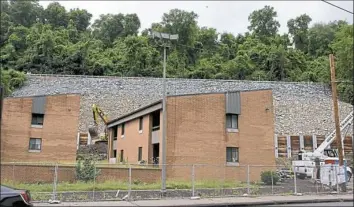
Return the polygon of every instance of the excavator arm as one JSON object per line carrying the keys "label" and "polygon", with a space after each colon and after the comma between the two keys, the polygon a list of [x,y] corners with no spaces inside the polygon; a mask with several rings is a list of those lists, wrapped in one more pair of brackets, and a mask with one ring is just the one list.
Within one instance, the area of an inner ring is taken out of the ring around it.
{"label": "excavator arm", "polygon": [[97,137],[99,135],[98,132],[98,124],[99,118],[103,121],[106,126],[108,122],[108,118],[98,106],[99,105],[93,104],[92,107],[93,116],[94,120],[94,127],[90,127],[89,130],[90,136],[93,137]]}
{"label": "excavator arm", "polygon": [[93,104],[92,107],[93,115],[95,124],[97,125],[98,123],[98,115],[105,124],[106,126],[108,122],[108,118],[99,107],[95,104]]}

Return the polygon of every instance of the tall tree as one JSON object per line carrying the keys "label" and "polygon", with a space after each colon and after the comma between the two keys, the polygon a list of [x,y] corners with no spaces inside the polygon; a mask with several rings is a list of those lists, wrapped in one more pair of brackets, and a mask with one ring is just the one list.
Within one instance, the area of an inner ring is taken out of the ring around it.
{"label": "tall tree", "polygon": [[354,99],[353,82],[352,84],[354,68],[353,67],[354,56],[353,51],[354,46],[353,41],[353,25],[344,25],[336,32],[334,41],[332,42],[331,47],[333,50],[337,60],[336,62],[337,70],[337,77],[341,80],[349,82],[343,82],[338,84],[339,94],[341,92],[343,99],[354,104]]}
{"label": "tall tree", "polygon": [[135,14],[129,14],[125,15],[120,13],[119,14],[113,15],[114,14],[101,15],[99,19],[96,20],[92,26],[94,32],[94,36],[99,39],[103,41],[107,46],[112,46],[113,42],[119,37],[126,37],[130,35],[137,35],[140,27],[140,21],[137,15]]}
{"label": "tall tree", "polygon": [[308,33],[309,23],[313,20],[306,14],[304,14],[297,17],[294,19],[290,19],[287,23],[288,28],[289,30],[289,34],[291,34],[293,39],[293,44],[295,44],[295,48],[307,53],[308,49]]}
{"label": "tall tree", "polygon": [[126,36],[133,35],[137,35],[139,31],[141,25],[139,17],[138,18],[137,14],[128,14],[124,16],[124,24],[123,22],[124,30],[124,35]]}
{"label": "tall tree", "polygon": [[86,30],[90,24],[90,21],[92,17],[92,13],[91,15],[87,10],[83,9],[81,9],[75,8],[77,9],[71,9],[68,14],[69,15],[69,19],[73,21],[78,31],[82,31],[81,32]]}
{"label": "tall tree", "polygon": [[69,19],[69,17],[64,6],[61,6],[60,3],[56,2],[52,2],[54,3],[50,3],[44,11],[44,17],[46,21],[54,27],[61,27],[59,26],[67,27]]}
{"label": "tall tree", "polygon": [[39,5],[39,1],[37,0],[25,0],[27,1],[19,0],[10,0],[9,14],[11,18],[11,21],[16,25],[21,25],[25,27],[29,27],[36,23],[36,22],[40,22],[44,19],[42,18],[43,14],[43,7]]}
{"label": "tall tree", "polygon": [[5,12],[1,12],[0,15],[0,47],[4,45],[5,42],[8,38],[9,34],[9,30],[12,24],[11,19],[10,21],[10,16]]}
{"label": "tall tree", "polygon": [[316,58],[324,55],[327,56],[331,53],[332,53],[332,49],[329,46],[334,39],[336,31],[343,25],[347,25],[347,22],[343,21],[333,21],[335,22],[323,23],[316,23],[309,29],[308,36],[308,52],[310,56],[310,57],[314,57]]}
{"label": "tall tree", "polygon": [[108,14],[104,15],[100,15],[99,19],[95,20],[94,24],[92,25],[93,31],[94,36],[98,39],[102,40],[107,46],[111,46],[116,38],[119,37],[123,37],[124,33],[124,15],[122,14],[112,15],[114,14]]}
{"label": "tall tree", "polygon": [[263,40],[268,39],[266,38],[274,37],[276,33],[277,33],[280,26],[280,23],[275,19],[277,16],[277,12],[275,11],[273,7],[267,5],[263,8],[259,10],[256,10],[251,13],[248,18],[250,25],[248,29],[255,34],[255,35]]}
{"label": "tall tree", "polygon": [[193,45],[195,40],[198,28],[197,21],[198,16],[197,14],[193,12],[189,12],[177,9],[173,9],[168,12],[169,13],[164,13],[162,19],[161,25],[163,32],[166,32],[172,34],[177,34],[179,35],[179,39],[178,41],[180,44],[189,46]]}

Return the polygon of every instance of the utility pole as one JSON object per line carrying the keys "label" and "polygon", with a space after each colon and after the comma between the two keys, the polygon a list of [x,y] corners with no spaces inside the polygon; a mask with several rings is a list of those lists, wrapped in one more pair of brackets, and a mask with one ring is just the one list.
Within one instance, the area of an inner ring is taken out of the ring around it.
{"label": "utility pole", "polygon": [[1,76],[3,75],[2,72],[2,68],[0,67],[0,140],[2,136],[1,133],[2,135],[2,123],[3,119],[2,121],[3,109],[3,101],[5,90],[5,89],[1,80],[2,78]]}
{"label": "utility pole", "polygon": [[[344,167],[343,153],[342,146],[341,136],[340,125],[338,107],[338,102],[337,91],[336,86],[337,88],[336,80],[335,69],[334,58],[333,54],[330,54],[329,56],[331,75],[331,80],[332,94],[333,106],[335,123],[336,137],[336,141],[339,157],[339,165],[340,169]],[[346,192],[346,182],[345,182],[341,185],[343,193],[344,192]],[[344,169],[344,173],[346,173],[345,171]]]}
{"label": "utility pole", "polygon": [[166,144],[167,124],[167,120],[166,101],[167,97],[166,92],[167,88],[166,75],[166,62],[167,58],[166,51],[168,46],[169,48],[167,40],[169,41],[172,40],[178,40],[178,34],[170,34],[152,31],[152,38],[156,37],[163,40],[163,44],[162,45],[164,49],[164,53],[163,72],[163,110],[162,131],[162,141],[161,145],[162,149],[162,160],[161,158],[162,164],[162,178],[161,176],[162,182],[161,191],[164,196],[166,192]]}

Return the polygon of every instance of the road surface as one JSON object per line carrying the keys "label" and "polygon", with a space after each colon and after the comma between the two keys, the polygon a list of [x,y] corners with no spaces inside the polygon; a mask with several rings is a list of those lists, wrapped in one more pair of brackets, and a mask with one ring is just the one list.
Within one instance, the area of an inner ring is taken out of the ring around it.
{"label": "road surface", "polygon": [[297,204],[293,204],[277,205],[269,205],[269,207],[273,207],[288,206],[335,206],[340,207],[345,206],[343,207],[349,206],[353,206],[353,202],[329,202],[325,203],[311,203]]}

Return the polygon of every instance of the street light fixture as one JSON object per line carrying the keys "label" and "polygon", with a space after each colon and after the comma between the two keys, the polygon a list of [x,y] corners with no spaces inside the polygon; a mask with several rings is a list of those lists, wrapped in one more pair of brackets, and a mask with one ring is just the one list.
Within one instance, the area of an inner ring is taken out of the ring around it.
{"label": "street light fixture", "polygon": [[166,191],[166,132],[167,128],[166,125],[167,121],[166,104],[166,90],[167,86],[166,75],[166,58],[167,60],[166,54],[166,50],[168,46],[169,48],[167,40],[169,41],[174,40],[178,40],[179,37],[178,34],[172,34],[164,33],[153,31],[151,31],[151,36],[152,38],[156,38],[164,40],[162,45],[164,49],[164,53],[163,72],[163,106],[162,137],[162,144],[161,142],[162,148],[162,160],[161,158],[162,164],[162,185],[161,190],[164,195]]}

